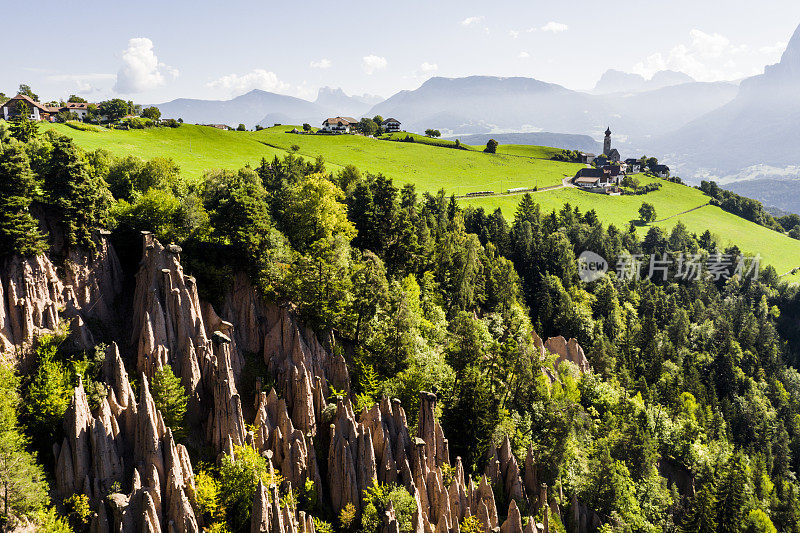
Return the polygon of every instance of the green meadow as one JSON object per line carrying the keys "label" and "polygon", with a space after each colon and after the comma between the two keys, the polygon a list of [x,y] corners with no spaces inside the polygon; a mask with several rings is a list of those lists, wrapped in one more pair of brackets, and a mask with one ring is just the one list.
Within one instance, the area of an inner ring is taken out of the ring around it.
{"label": "green meadow", "polygon": [[565,176],[572,176],[580,168],[579,164],[550,161],[537,152],[526,155],[505,153],[505,146],[496,154],[487,154],[477,150],[463,150],[433,146],[427,144],[390,141],[351,135],[311,135],[286,133],[292,126],[273,127],[257,132],[224,131],[209,127],[186,125],[176,128],[161,128],[138,130],[109,130],[98,132],[79,131],[64,125],[56,124],[47,126],[73,138],[86,149],[104,148],[117,155],[132,154],[142,158],[169,157],[175,160],[188,177],[199,178],[205,169],[214,168],[238,169],[246,164],[257,165],[263,157],[284,156],[296,144],[299,155],[311,159],[321,155],[329,169],[338,170],[351,163],[363,171],[383,174],[401,183],[414,183],[420,191],[436,191],[442,188],[456,194],[488,190],[499,192],[514,187],[543,187],[559,184]]}
{"label": "green meadow", "polygon": [[[351,163],[363,171],[385,174],[399,184],[412,183],[421,191],[433,192],[442,188],[457,195],[486,190],[502,192],[515,187],[544,187],[560,185],[564,176],[573,176],[583,165],[553,161],[548,158],[560,150],[546,147],[515,145],[499,145],[497,154],[486,154],[477,146],[453,147],[454,142],[415,135],[415,143],[376,139],[351,135],[308,135],[287,133],[293,126],[272,127],[258,132],[223,131],[210,127],[187,125],[176,128],[133,130],[80,131],[61,124],[44,125],[73,138],[85,149],[103,148],[117,155],[131,154],[142,158],[171,157],[189,178],[199,179],[205,170],[212,168],[238,169],[248,164],[256,166],[262,158],[283,157],[295,148],[297,154],[310,160],[322,155],[329,170],[336,171]],[[709,205],[709,198],[697,189],[659,179],[636,176],[642,184],[658,181],[663,185],[660,190],[639,196],[608,196],[591,193],[574,188],[562,188],[533,192],[534,199],[548,212],[569,203],[584,212],[593,208],[604,222],[626,228],[631,221],[638,221],[638,210],[643,201],[655,204],[658,220],[654,223],[668,231],[680,220],[693,232],[699,234],[708,229],[721,244],[736,243],[744,252],[761,254],[764,264],[772,264],[781,275],[800,265],[800,242]],[[512,218],[520,198],[519,194],[463,199],[462,205],[480,206],[489,211],[500,208],[507,218]],[[639,226],[637,230],[643,236],[649,226]]]}

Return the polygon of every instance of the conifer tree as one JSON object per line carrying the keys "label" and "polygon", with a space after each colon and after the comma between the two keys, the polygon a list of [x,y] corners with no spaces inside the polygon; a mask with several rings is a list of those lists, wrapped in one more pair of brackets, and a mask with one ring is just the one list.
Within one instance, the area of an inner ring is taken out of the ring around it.
{"label": "conifer tree", "polygon": [[30,109],[25,101],[19,101],[16,105],[16,115],[12,121],[11,128],[11,135],[20,142],[27,142],[34,138],[38,133],[38,124],[30,119]]}
{"label": "conifer tree", "polygon": [[48,202],[57,208],[63,220],[67,244],[84,246],[93,250],[94,244],[92,238],[93,231],[105,224],[111,200],[111,196],[103,179],[92,175],[85,160],[72,140],[66,137],[59,137],[53,143],[53,151],[44,178],[44,187]]}
{"label": "conifer tree", "polygon": [[186,412],[188,396],[179,377],[175,376],[170,366],[166,366],[161,370],[157,371],[152,378],[152,392],[154,403],[161,413],[165,423],[172,431],[176,438],[181,438],[184,433],[184,417]]}
{"label": "conifer tree", "polygon": [[39,232],[37,222],[31,214],[29,210],[35,186],[34,178],[25,150],[17,143],[12,143],[0,156],[0,255],[9,255],[13,254],[32,255],[40,253],[44,250],[45,244],[43,237]]}

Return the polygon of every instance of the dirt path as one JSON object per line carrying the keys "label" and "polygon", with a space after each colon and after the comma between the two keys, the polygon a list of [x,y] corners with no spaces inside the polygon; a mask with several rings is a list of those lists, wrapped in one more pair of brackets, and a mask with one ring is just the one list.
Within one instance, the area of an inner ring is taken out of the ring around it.
{"label": "dirt path", "polygon": [[658,220],[652,221],[649,225],[656,223],[665,221],[681,215],[686,214],[710,205],[710,203],[706,203],[699,206],[686,210]]}
{"label": "dirt path", "polygon": [[539,188],[535,190],[529,189],[512,192],[495,192],[488,194],[470,196],[466,195],[457,195],[456,199],[463,199],[482,198],[493,197],[512,196],[528,194],[528,193],[535,194],[535,193],[551,191],[567,187],[575,187],[569,181],[573,178],[565,177],[560,185],[553,185]]}

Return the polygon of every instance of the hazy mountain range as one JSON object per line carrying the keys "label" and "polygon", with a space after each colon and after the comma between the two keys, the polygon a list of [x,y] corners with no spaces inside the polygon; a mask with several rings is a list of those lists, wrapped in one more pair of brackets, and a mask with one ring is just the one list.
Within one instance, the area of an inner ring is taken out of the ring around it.
{"label": "hazy mountain range", "polygon": [[360,116],[366,112],[375,104],[381,101],[381,97],[372,95],[348,96],[340,89],[324,87],[319,90],[317,99],[313,102],[290,96],[254,89],[247,93],[229,100],[206,100],[181,98],[157,105],[164,117],[181,118],[188,123],[237,125],[242,123],[251,128],[258,124],[269,127],[275,123],[288,124],[301,124],[305,122],[318,125],[328,116]]}

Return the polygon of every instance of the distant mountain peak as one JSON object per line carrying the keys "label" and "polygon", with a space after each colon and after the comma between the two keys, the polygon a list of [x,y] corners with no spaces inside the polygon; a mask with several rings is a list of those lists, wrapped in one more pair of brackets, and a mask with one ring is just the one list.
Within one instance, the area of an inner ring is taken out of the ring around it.
{"label": "distant mountain peak", "polygon": [[682,72],[666,70],[656,72],[649,80],[639,74],[626,72],[614,69],[608,69],[601,77],[596,84],[593,92],[600,94],[604,94],[628,92],[640,92],[660,89],[666,87],[697,81],[690,76]]}

